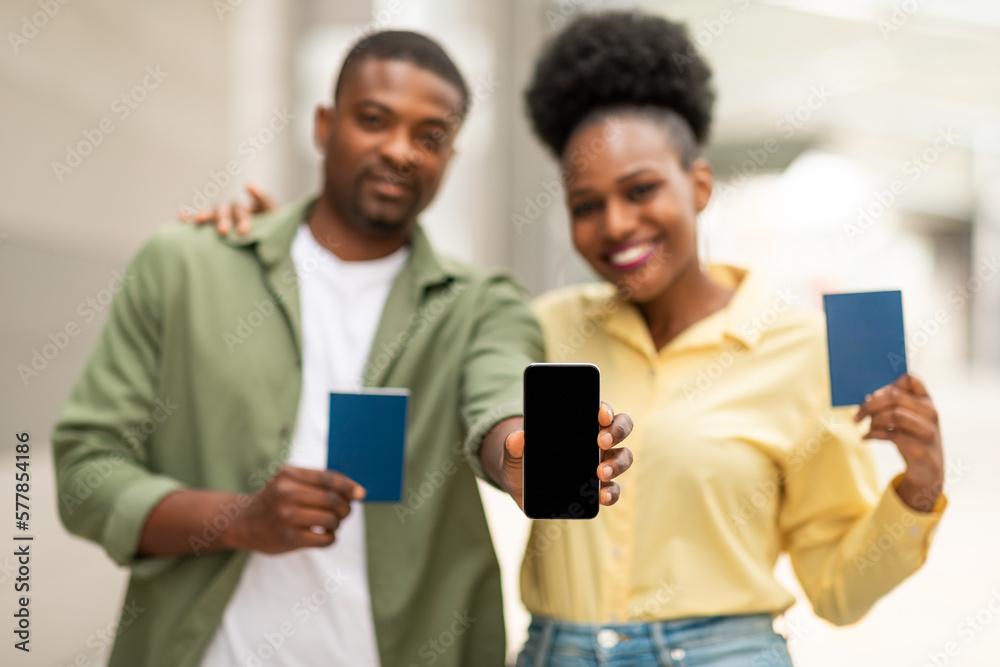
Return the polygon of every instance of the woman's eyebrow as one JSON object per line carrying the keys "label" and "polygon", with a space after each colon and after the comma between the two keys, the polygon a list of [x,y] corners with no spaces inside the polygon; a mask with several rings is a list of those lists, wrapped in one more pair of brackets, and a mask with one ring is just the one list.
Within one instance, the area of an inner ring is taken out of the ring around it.
{"label": "woman's eyebrow", "polygon": [[579,187],[573,188],[567,191],[567,196],[571,197],[574,196],[594,191],[594,188],[587,186]]}
{"label": "woman's eyebrow", "polygon": [[615,182],[620,183],[626,181],[647,172],[657,173],[652,169],[647,167],[643,167],[618,178]]}

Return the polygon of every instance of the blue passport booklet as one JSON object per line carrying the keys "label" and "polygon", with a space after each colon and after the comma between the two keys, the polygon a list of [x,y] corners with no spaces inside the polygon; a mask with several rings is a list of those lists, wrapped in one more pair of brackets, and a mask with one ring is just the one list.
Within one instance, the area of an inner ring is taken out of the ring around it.
{"label": "blue passport booklet", "polygon": [[828,350],[832,402],[833,406],[857,405],[863,402],[866,395],[892,382],[907,372],[901,291],[828,294],[823,296],[826,315]]}
{"label": "blue passport booklet", "polygon": [[382,388],[366,388],[356,392],[330,392],[330,410],[327,469],[340,472],[363,486],[367,493],[365,502],[400,502],[402,498],[405,461],[407,418],[410,393],[408,389]]}

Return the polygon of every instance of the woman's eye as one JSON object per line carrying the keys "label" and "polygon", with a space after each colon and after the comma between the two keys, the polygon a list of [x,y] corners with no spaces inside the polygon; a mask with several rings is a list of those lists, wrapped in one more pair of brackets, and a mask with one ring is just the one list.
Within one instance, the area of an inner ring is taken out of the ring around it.
{"label": "woman's eye", "polygon": [[641,184],[631,187],[628,191],[628,197],[633,201],[639,201],[652,192],[657,188],[657,184]]}
{"label": "woman's eye", "polygon": [[571,213],[573,217],[584,217],[595,212],[598,208],[598,205],[594,202],[587,201],[571,207]]}

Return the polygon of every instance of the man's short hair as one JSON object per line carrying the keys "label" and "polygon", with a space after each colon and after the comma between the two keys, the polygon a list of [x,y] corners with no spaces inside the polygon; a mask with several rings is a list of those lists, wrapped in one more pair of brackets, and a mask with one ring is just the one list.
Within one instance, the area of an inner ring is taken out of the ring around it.
{"label": "man's short hair", "polygon": [[353,44],[346,56],[336,82],[334,93],[334,102],[338,99],[343,83],[348,72],[358,65],[371,60],[387,60],[408,62],[437,75],[455,87],[461,94],[461,108],[455,111],[463,118],[468,108],[469,94],[467,86],[461,74],[450,57],[438,43],[426,36],[412,31],[380,31],[363,37]]}

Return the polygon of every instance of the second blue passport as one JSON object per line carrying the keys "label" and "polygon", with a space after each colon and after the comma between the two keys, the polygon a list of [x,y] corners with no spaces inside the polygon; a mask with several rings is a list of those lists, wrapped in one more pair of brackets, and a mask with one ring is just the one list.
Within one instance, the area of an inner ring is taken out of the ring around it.
{"label": "second blue passport", "polygon": [[901,292],[897,291],[832,294],[824,295],[832,402],[833,406],[857,405],[863,402],[866,395],[892,382],[907,372]]}

